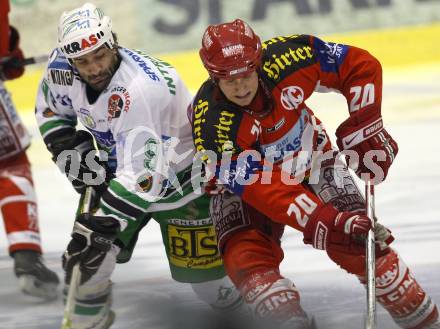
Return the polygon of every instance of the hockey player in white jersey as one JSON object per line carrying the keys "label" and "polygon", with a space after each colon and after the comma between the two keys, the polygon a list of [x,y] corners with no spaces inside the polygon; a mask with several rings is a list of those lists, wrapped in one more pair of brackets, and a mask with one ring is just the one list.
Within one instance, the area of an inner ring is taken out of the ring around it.
{"label": "hockey player in white jersey", "polygon": [[[152,216],[160,225],[172,276],[177,281],[191,283],[196,295],[216,309],[232,309],[241,304],[241,298],[226,275],[217,246],[214,229],[209,214],[209,198],[192,189],[191,170],[194,153],[190,126],[186,114],[186,109],[191,100],[191,95],[173,67],[160,60],[136,51],[119,46],[112,30],[110,18],[90,3],[61,15],[58,36],[59,47],[53,51],[39,88],[36,107],[36,116],[43,139],[57,164],[66,174],[76,190],[81,194],[90,184],[101,197],[93,213],[77,214],[71,240],[63,257],[63,267],[66,272],[66,285],[69,281],[74,263],[80,262],[81,281],[76,298],[76,305],[73,317],[73,329],[93,328],[98,329],[108,328],[112,322],[110,277],[117,259],[121,262],[129,260],[140,230]],[[101,154],[108,157],[106,164],[96,157],[93,141],[95,141]],[[88,130],[76,130],[77,120]]]}

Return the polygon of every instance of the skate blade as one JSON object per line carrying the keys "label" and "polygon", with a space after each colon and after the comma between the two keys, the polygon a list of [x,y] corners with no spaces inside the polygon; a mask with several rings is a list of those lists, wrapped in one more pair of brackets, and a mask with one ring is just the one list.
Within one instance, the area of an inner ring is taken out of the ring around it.
{"label": "skate blade", "polygon": [[18,284],[22,292],[28,295],[35,297],[41,298],[48,301],[56,299],[58,297],[57,288],[58,284],[54,283],[44,283],[38,280],[34,276],[28,275],[21,275],[18,279]]}

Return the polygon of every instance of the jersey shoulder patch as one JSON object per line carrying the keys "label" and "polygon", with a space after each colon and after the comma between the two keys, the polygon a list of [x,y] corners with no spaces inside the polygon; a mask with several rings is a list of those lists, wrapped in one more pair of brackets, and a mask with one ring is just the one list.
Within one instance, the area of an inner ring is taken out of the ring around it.
{"label": "jersey shoulder patch", "polygon": [[273,38],[264,42],[263,45],[262,72],[264,76],[277,83],[296,71],[311,65],[315,64],[317,60],[314,54],[309,35],[292,35],[290,36],[281,36]]}
{"label": "jersey shoulder patch", "polygon": [[338,69],[343,63],[350,47],[346,45],[330,42],[326,42],[318,38],[314,38],[313,45],[319,61],[322,71],[327,72],[334,72],[336,73]]}
{"label": "jersey shoulder patch", "polygon": [[48,81],[54,84],[58,85],[67,86],[71,86],[75,77],[75,74],[72,67],[60,49],[56,48],[49,57],[49,61],[47,69],[47,77]]}

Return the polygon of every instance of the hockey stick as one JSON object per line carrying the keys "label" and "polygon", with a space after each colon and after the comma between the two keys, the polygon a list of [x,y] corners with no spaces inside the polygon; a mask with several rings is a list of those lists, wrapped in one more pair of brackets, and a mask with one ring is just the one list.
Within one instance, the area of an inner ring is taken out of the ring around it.
{"label": "hockey stick", "polygon": [[375,271],[375,254],[374,213],[375,208],[374,203],[374,186],[369,178],[365,183],[365,187],[366,207],[367,215],[372,221],[372,226],[369,232],[367,237],[366,250],[366,260],[367,294],[367,315],[365,325],[366,329],[376,329],[376,295],[375,288],[376,284]]}
{"label": "hockey stick", "polygon": [[35,64],[46,63],[48,60],[49,56],[47,55],[39,55],[41,56],[37,56],[26,58],[22,61],[22,65],[28,65]]}
{"label": "hockey stick", "polygon": [[[22,60],[19,64],[20,65],[24,66],[34,64],[44,63],[48,61],[48,55],[41,55],[39,56],[29,57]],[[2,57],[4,58],[0,58],[0,65],[2,65],[12,58],[10,57]]]}
{"label": "hockey stick", "polygon": [[[78,263],[73,266],[69,288],[64,309],[63,317],[61,327],[61,329],[72,329],[72,321],[71,316],[74,310],[76,293],[81,279],[81,274],[80,270],[79,263]],[[82,205],[81,213],[85,213],[89,212],[92,200],[93,188],[89,186],[86,189],[84,193],[84,197]]]}

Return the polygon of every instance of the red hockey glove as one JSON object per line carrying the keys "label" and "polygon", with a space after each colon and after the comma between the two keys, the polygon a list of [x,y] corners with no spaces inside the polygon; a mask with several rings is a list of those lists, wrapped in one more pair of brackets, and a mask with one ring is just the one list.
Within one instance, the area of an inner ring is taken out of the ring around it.
{"label": "red hockey glove", "polygon": [[[383,123],[380,114],[372,114],[362,110],[354,114],[340,125],[336,131],[337,140],[337,144],[340,150],[354,150],[358,155],[359,163],[348,156],[347,161],[350,167],[356,168],[356,174],[361,178],[365,178],[362,176],[368,173],[376,185],[386,179],[388,171],[398,152],[398,147],[395,141],[383,127]],[[378,156],[374,155],[371,157],[369,152],[366,157],[366,153],[373,150],[378,152]]]}
{"label": "red hockey glove", "polygon": [[371,227],[371,220],[365,215],[352,212],[338,212],[330,203],[319,207],[312,213],[303,233],[304,237],[303,241],[307,244],[312,244],[313,248],[324,250],[332,250],[342,252],[349,254],[358,255],[365,255],[365,239]]}
{"label": "red hockey glove", "polygon": [[3,79],[8,80],[14,79],[20,77],[24,72],[24,68],[22,64],[24,57],[22,50],[19,47],[19,36],[18,32],[14,27],[10,26],[9,54],[7,56],[7,60],[1,64],[1,70],[3,74]]}

